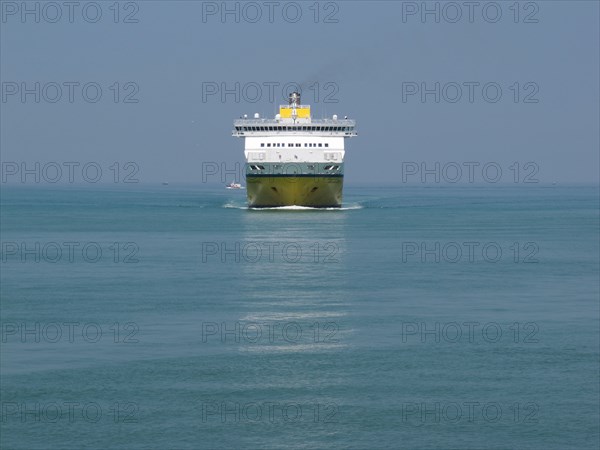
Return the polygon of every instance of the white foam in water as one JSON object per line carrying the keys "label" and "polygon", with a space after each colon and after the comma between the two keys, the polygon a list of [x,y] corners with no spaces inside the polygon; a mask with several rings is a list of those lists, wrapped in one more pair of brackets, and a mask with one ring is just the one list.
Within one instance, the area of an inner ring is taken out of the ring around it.
{"label": "white foam in water", "polygon": [[238,205],[231,203],[227,203],[222,206],[225,208],[229,208],[259,211],[262,210],[271,210],[294,211],[302,211],[306,210],[321,211],[325,210],[330,211],[338,211],[362,209],[364,206],[357,204],[351,205],[344,207],[329,207],[325,208],[315,207],[310,207],[293,205],[289,206],[273,207],[261,207],[259,208],[249,207],[246,205]]}
{"label": "white foam in water", "polygon": [[247,209],[247,206],[242,206],[231,203],[227,203],[221,206],[224,208],[242,209]]}

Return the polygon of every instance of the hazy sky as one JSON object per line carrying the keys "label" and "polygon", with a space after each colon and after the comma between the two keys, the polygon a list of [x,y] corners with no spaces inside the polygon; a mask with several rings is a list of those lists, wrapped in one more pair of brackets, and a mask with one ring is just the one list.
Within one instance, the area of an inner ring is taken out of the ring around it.
{"label": "hazy sky", "polygon": [[[543,182],[598,182],[599,170],[599,2],[593,1],[481,2],[415,2],[367,1],[311,2],[227,2],[229,13],[222,17],[223,2],[167,1],[105,2],[25,2],[30,12],[23,11],[22,2],[1,2],[1,144],[3,169],[10,171],[23,162],[45,166],[51,179],[54,165],[73,164],[75,178],[81,178],[81,167],[91,162],[104,169],[102,181],[112,181],[117,161],[122,179],[127,161],[135,163],[140,182],[202,182],[202,164],[232,169],[243,162],[243,142],[231,136],[232,121],[245,113],[273,116],[287,82],[303,83],[303,103],[312,103],[313,117],[347,115],[358,121],[359,136],[347,142],[346,182],[402,183],[403,174],[440,163],[443,178],[455,178],[456,165],[465,170],[459,181],[466,181],[469,163],[476,181],[482,181],[482,167],[492,162],[489,178],[499,166],[503,182],[522,181],[528,174]],[[407,180],[421,181],[418,172]],[[219,182],[219,174],[204,179]],[[270,88],[278,98],[270,102]],[[12,182],[20,175],[4,175]],[[221,89],[232,91],[222,99]],[[103,95],[94,102],[99,87]]]}

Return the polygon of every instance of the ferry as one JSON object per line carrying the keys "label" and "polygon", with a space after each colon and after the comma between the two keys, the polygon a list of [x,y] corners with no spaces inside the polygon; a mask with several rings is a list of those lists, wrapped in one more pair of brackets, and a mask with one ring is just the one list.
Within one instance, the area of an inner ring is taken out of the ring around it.
{"label": "ferry", "polygon": [[257,112],[252,119],[245,116],[234,121],[233,137],[244,138],[244,146],[247,200],[250,208],[293,206],[300,206],[320,208],[342,207],[345,151],[345,139],[357,136],[355,121],[346,117],[340,119],[337,115],[324,119],[312,119],[310,105],[302,105],[300,93],[294,92],[289,95],[288,105],[281,105],[274,119],[261,118]]}

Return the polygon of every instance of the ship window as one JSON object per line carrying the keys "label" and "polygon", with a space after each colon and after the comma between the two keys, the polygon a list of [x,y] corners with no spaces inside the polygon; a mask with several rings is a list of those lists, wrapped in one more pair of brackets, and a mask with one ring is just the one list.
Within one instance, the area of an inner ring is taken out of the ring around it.
{"label": "ship window", "polygon": [[297,142],[296,147],[301,147],[301,145],[302,144],[298,143]]}
{"label": "ship window", "polygon": [[266,168],[262,165],[259,165],[255,167],[259,168],[257,169],[259,170],[263,170]]}
{"label": "ship window", "polygon": [[327,143],[325,143],[325,147],[329,147],[329,144]]}
{"label": "ship window", "polygon": [[293,144],[292,143],[288,143],[288,147],[293,147]]}
{"label": "ship window", "polygon": [[304,147],[307,147],[307,143],[304,143]]}
{"label": "ship window", "polygon": [[320,147],[322,147],[322,144],[320,143],[317,145]]}
{"label": "ship window", "polygon": [[271,147],[271,143],[269,143],[268,142],[267,147]]}
{"label": "ship window", "polygon": [[263,143],[261,143],[261,147],[264,147],[266,145]]}

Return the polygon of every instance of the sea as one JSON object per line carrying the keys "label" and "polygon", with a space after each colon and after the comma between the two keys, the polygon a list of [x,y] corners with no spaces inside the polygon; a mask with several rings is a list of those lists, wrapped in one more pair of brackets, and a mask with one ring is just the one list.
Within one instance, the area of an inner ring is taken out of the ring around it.
{"label": "sea", "polygon": [[527,184],[345,186],[343,208],[328,210],[304,208],[247,209],[244,190],[226,190],[223,186],[162,184],[149,185],[1,185],[1,381],[1,449],[332,449],[514,449],[598,449],[600,432],[599,192],[598,185]]}

